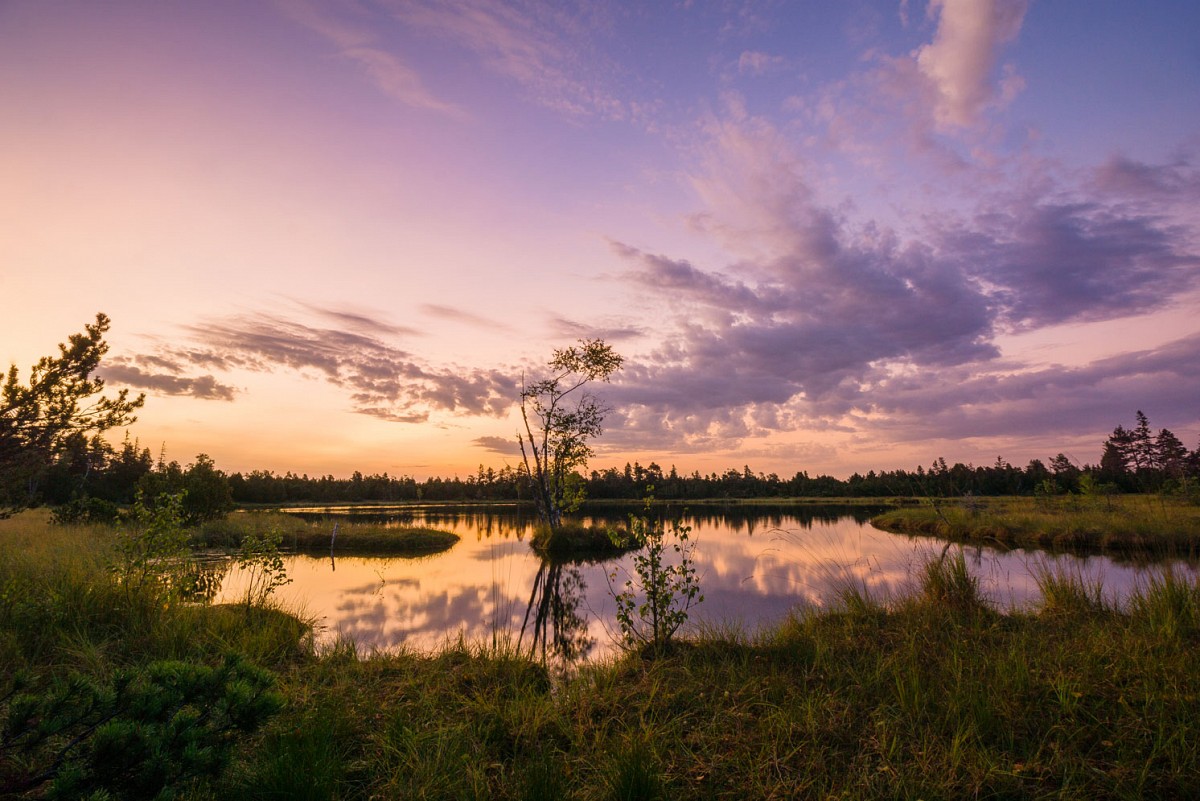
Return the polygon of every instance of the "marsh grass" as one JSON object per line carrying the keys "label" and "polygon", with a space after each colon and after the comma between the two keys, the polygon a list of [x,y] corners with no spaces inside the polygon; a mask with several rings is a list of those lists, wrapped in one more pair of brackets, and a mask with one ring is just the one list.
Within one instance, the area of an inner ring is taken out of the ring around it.
{"label": "marsh grass", "polygon": [[329,551],[331,547],[337,553],[414,555],[426,555],[448,550],[461,539],[455,533],[424,527],[401,527],[375,523],[337,520],[338,534],[333,538],[334,520],[309,521],[296,515],[278,512],[241,512],[232,514],[221,520],[204,522],[195,530],[193,540],[198,546],[236,550],[248,535],[264,536],[273,532],[279,534],[281,547],[293,551]]}
{"label": "marsh grass", "polygon": [[155,584],[124,584],[111,568],[119,560],[115,529],[105,525],[53,526],[48,515],[38,510],[0,522],[0,666],[9,668],[51,666],[56,670],[78,669],[93,673],[154,659],[185,659],[232,649],[266,662],[295,658],[301,651],[308,625],[294,615],[267,604],[237,608],[188,603]]}
{"label": "marsh grass", "polygon": [[1162,555],[1200,556],[1200,506],[1178,497],[1138,495],[1109,497],[1065,496],[1046,498],[997,498],[957,500],[939,500],[938,504],[895,509],[874,517],[871,523],[884,530],[909,534],[927,534],[951,540],[1010,546],[1038,547],[1077,552],[1104,552],[1131,558]]}
{"label": "marsh grass", "polygon": [[1038,607],[1043,614],[1049,615],[1060,614],[1069,616],[1084,614],[1102,616],[1111,611],[1104,597],[1102,579],[1085,576],[1080,569],[1055,566],[1044,562],[1033,565],[1033,576],[1039,591]]}
{"label": "marsh grass", "polygon": [[0,648],[5,668],[55,674],[70,667],[94,672],[167,655],[208,663],[235,648],[274,672],[287,705],[258,733],[238,746],[234,767],[224,778],[190,788],[187,798],[460,798],[604,800],[618,798],[1188,798],[1200,783],[1200,660],[1200,587],[1183,573],[1159,572],[1124,602],[1104,601],[1103,588],[1067,574],[1043,573],[1041,602],[1006,614],[989,608],[954,553],[914,571],[911,590],[881,599],[861,585],[825,609],[805,608],[770,630],[709,629],[651,660],[637,651],[585,666],[558,681],[503,640],[495,647],[452,641],[436,653],[362,653],[348,640],[316,652],[298,621],[274,609],[247,616],[241,608],[133,603],[113,588],[103,557],[110,544],[103,529],[53,527],[23,516],[0,524]]}
{"label": "marsh grass", "polygon": [[535,551],[544,556],[558,559],[573,560],[601,559],[619,555],[634,549],[637,545],[626,526],[586,525],[578,521],[569,520],[554,529],[541,523],[536,527],[529,543]]}

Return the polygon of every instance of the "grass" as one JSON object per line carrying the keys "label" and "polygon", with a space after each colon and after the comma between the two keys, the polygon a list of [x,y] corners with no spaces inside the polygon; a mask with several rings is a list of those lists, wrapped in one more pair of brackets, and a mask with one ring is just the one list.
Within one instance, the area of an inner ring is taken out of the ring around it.
{"label": "grass", "polygon": [[542,524],[536,528],[530,540],[531,547],[542,556],[568,560],[604,558],[624,553],[636,547],[626,526],[585,525],[577,521],[566,521],[554,530]]}
{"label": "grass", "polygon": [[237,549],[244,535],[251,532],[279,531],[282,535],[282,547],[295,551],[328,551],[332,546],[337,553],[353,553],[415,555],[426,555],[448,550],[461,539],[455,533],[424,527],[402,527],[373,523],[339,520],[337,538],[332,537],[334,524],[329,521],[309,521],[294,515],[278,512],[243,512],[231,514],[222,520],[206,522],[196,529],[195,541],[200,546]]}
{"label": "grass", "polygon": [[239,742],[233,767],[223,777],[189,787],[182,798],[425,799],[825,798],[1188,798],[1200,784],[1200,659],[1200,585],[1178,572],[1159,572],[1120,604],[1072,573],[1043,573],[1041,601],[1007,614],[991,607],[953,549],[915,572],[911,591],[881,600],[852,585],[826,609],[806,608],[768,631],[710,630],[653,660],[627,653],[558,681],[508,643],[492,647],[453,641],[436,653],[363,654],[348,641],[317,651],[299,622],[278,610],[164,605],[125,594],[104,566],[113,546],[108,528],[59,528],[29,514],[0,523],[0,676],[20,668],[43,675],[78,669],[93,675],[167,656],[210,663],[232,649],[273,672],[287,704],[263,729]]}
{"label": "grass", "polygon": [[1064,496],[1040,499],[1028,498],[995,498],[943,499],[917,507],[895,509],[874,517],[871,522],[879,528],[898,533],[931,535],[959,542],[975,542],[1012,547],[1034,547],[1087,553],[1102,552],[1131,558],[1162,555],[1200,556],[1200,506],[1181,498],[1141,495],[1137,496],[1094,497]]}

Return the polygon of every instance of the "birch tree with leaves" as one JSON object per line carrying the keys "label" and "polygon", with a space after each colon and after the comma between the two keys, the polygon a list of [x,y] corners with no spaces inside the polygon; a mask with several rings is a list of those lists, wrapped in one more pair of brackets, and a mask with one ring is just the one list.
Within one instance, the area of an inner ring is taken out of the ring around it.
{"label": "birch tree with leaves", "polygon": [[523,432],[517,432],[524,468],[540,519],[552,529],[560,527],[564,514],[575,511],[583,500],[584,490],[574,471],[585,466],[593,453],[589,442],[601,434],[603,419],[610,410],[586,387],[596,381],[607,382],[623,363],[623,358],[601,339],[583,339],[575,346],[555,350],[548,364],[549,376],[529,384],[523,381],[520,397]]}

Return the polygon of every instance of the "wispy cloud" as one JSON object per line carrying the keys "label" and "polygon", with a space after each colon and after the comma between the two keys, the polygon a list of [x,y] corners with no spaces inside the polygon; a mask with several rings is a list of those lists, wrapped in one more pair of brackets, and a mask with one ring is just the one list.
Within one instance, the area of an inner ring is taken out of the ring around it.
{"label": "wispy cloud", "polygon": [[577,339],[586,338],[599,338],[611,342],[619,342],[637,338],[645,335],[647,331],[643,328],[626,324],[601,321],[586,323],[558,316],[550,318],[549,326],[554,337]]}
{"label": "wispy cloud", "polygon": [[1121,156],[1113,156],[1094,171],[1094,186],[1101,191],[1139,199],[1178,200],[1191,204],[1200,201],[1200,172],[1188,158],[1181,157],[1168,164],[1154,165]]}
{"label": "wispy cloud", "polygon": [[1109,429],[1121,419],[1114,414],[1131,415],[1133,409],[1143,409],[1155,420],[1196,420],[1195,398],[1200,396],[1200,378],[1193,366],[1200,362],[1200,335],[1191,335],[1152,349],[1132,351],[1098,359],[1081,366],[1053,365],[1038,369],[1009,372],[979,370],[966,367],[940,374],[936,383],[919,374],[892,379],[884,391],[872,396],[869,408],[875,415],[859,422],[863,428],[894,440],[949,439],[994,436],[1012,436],[1015,431],[1029,436],[1086,434]]}
{"label": "wispy cloud", "polygon": [[461,107],[438,97],[427,87],[417,71],[379,42],[371,30],[372,20],[362,7],[352,3],[319,3],[308,0],[275,0],[275,5],[291,19],[318,34],[335,46],[341,56],[356,64],[382,93],[406,105],[436,112],[460,119],[466,118],[467,114]]}
{"label": "wispy cloud", "polygon": [[[232,315],[183,326],[187,342],[160,346],[154,354],[138,357],[142,363],[155,365],[160,371],[154,377],[132,371],[132,360],[117,360],[121,380],[139,387],[152,380],[164,391],[189,387],[194,395],[208,386],[183,376],[188,370],[201,365],[228,371],[243,370],[263,372],[291,371],[343,388],[354,411],[385,420],[410,423],[427,421],[436,412],[476,415],[501,415],[507,412],[515,395],[515,381],[502,371],[432,366],[383,338],[378,334],[404,332],[403,328],[357,313],[308,307],[310,319],[300,320],[277,314],[259,313]],[[222,385],[218,384],[207,391],[220,394]],[[319,323],[347,323],[343,327]]]}
{"label": "wispy cloud", "polygon": [[781,56],[773,55],[759,51],[743,51],[739,56],[737,65],[739,73],[757,76],[769,74],[780,70],[786,66],[788,60]]}
{"label": "wispy cloud", "polygon": [[487,451],[493,453],[506,456],[515,456],[520,452],[516,442],[515,436],[509,438],[497,436],[481,436],[472,441],[474,445]]}
{"label": "wispy cloud", "polygon": [[152,356],[140,357],[116,357],[107,361],[99,372],[99,376],[110,382],[139,389],[146,389],[158,394],[188,396],[204,400],[233,401],[237,391],[233,386],[221,383],[213,375],[187,376],[176,374],[181,367],[173,361]]}
{"label": "wispy cloud", "polygon": [[492,319],[455,308],[437,304],[422,304],[420,308],[421,312],[432,317],[468,325],[486,330],[498,332],[509,332],[513,330],[511,326]]}
{"label": "wispy cloud", "polygon": [[498,3],[487,0],[391,0],[388,4],[397,20],[458,43],[477,55],[488,68],[517,82],[526,90],[528,99],[571,116],[596,116],[609,119],[628,118],[632,108],[608,87],[610,72],[615,68],[595,42],[611,25],[602,6],[591,4],[572,5],[534,0],[518,3]]}

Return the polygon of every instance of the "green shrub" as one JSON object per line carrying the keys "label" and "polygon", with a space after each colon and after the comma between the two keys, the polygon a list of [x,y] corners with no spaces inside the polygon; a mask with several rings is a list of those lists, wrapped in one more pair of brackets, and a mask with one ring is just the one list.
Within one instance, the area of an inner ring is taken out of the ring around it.
{"label": "green shrub", "polygon": [[[633,575],[627,574],[622,590],[613,592],[618,626],[626,645],[646,645],[656,652],[662,652],[668,645],[672,637],[687,620],[690,608],[704,600],[692,556],[693,545],[688,538],[692,527],[683,525],[677,520],[672,520],[670,546],[678,558],[678,564],[667,564],[664,558],[668,544],[663,519],[630,515],[630,536],[640,549],[633,557]],[[610,582],[617,580],[619,569],[610,574]],[[651,503],[648,498],[646,508],[648,514]]]}
{"label": "green shrub", "polygon": [[48,798],[71,799],[89,796],[117,799],[149,799],[162,797],[201,777],[216,778],[224,771],[239,737],[254,731],[283,705],[270,674],[230,655],[219,667],[172,661],[153,662],[144,667],[119,671],[104,679],[73,672],[42,687],[15,682],[4,701],[5,725],[0,740],[0,794],[28,792],[48,783]]}

